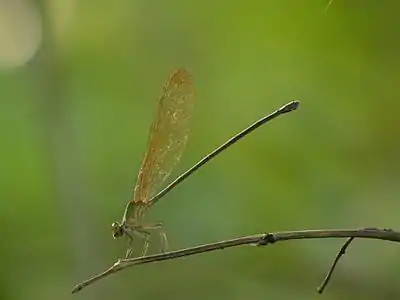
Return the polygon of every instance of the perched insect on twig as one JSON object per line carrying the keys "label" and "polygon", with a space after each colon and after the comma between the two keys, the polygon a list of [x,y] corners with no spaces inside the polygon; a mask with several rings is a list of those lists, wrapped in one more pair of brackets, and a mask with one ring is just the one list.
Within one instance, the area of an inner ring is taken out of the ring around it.
{"label": "perched insect on twig", "polygon": [[260,126],[282,114],[295,110],[299,105],[299,101],[292,101],[269,115],[262,118],[231,138],[202,159],[160,191],[159,189],[171,173],[173,168],[180,159],[188,139],[189,129],[189,122],[194,106],[195,97],[193,81],[187,70],[179,69],[171,74],[165,85],[163,93],[158,103],[157,115],[151,127],[148,145],[138,176],[132,200],[128,202],[121,223],[116,222],[112,224],[114,238],[118,238],[124,235],[128,237],[129,243],[126,258],[132,254],[132,243],[134,235],[144,239],[144,244],[142,256],[146,255],[149,244],[150,230],[157,230],[161,236],[162,252],[168,247],[167,239],[161,223],[142,224],[141,219],[147,210],[176,186],[217,155]]}
{"label": "perched insect on twig", "polygon": [[159,199],[177,184],[177,183],[172,186],[166,191],[155,194],[158,190],[160,186],[169,176],[174,166],[180,159],[187,142],[189,131],[189,122],[193,109],[195,97],[194,92],[194,88],[191,76],[186,70],[181,69],[172,73],[170,77],[167,81],[162,95],[159,100],[156,118],[151,126],[147,150],[140,168],[132,200],[128,202],[121,224],[116,222],[112,224],[114,238],[122,237],[125,233],[129,240],[129,246],[126,254],[126,258],[130,256],[132,249],[133,234],[144,239],[144,247],[142,253],[143,257],[146,253],[148,248],[150,235],[149,230],[158,230],[160,234],[163,252],[167,246],[167,239],[165,234],[162,230],[162,223],[148,224],[140,224],[139,220],[142,218],[144,213]]}

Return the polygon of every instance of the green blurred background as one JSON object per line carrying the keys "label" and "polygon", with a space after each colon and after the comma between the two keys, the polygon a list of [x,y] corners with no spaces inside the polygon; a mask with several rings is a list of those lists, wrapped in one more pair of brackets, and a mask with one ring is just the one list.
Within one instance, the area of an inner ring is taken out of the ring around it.
{"label": "green blurred background", "polygon": [[[111,223],[120,219],[131,192],[146,147],[147,135],[164,82],[171,71],[179,67],[189,68],[196,82],[197,100],[190,139],[184,157],[172,176],[176,176],[229,137],[254,121],[293,99],[301,100],[301,108],[266,125],[216,159],[159,202],[147,218],[150,222],[161,221],[165,224],[171,250],[240,236],[272,231],[324,228],[398,227],[400,206],[399,133],[400,1],[354,1],[334,0],[326,12],[327,1],[255,1],[86,1],[70,0],[48,1],[0,1],[0,130],[1,139],[0,206],[1,244],[0,299],[321,299],[315,291],[341,244],[341,240],[296,241],[263,248],[245,246],[207,254],[132,268],[101,281],[75,295],[69,293],[75,284],[105,269],[125,253],[126,241],[112,239]],[[341,262],[322,299],[398,299],[400,295],[399,279],[400,251],[396,244],[357,240]]]}

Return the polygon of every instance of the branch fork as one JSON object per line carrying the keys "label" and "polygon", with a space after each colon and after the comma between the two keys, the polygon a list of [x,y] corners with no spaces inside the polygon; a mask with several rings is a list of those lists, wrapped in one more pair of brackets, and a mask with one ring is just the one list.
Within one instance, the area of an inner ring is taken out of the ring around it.
{"label": "branch fork", "polygon": [[400,242],[400,233],[389,229],[367,228],[361,229],[346,229],[328,230],[324,229],[318,230],[308,230],[267,233],[241,237],[233,239],[220,241],[215,243],[206,244],[184,249],[158,254],[128,259],[119,259],[109,268],[105,271],[75,286],[71,293],[76,293],[91,284],[114,273],[121,271],[129,267],[144,264],[152,263],[165,260],[171,260],[183,257],[244,245],[254,245],[261,247],[273,244],[280,241],[284,241],[304,239],[342,238],[348,238],[341,248],[321,285],[317,289],[317,293],[322,293],[330,280],[337,264],[355,238],[365,238],[396,242]]}

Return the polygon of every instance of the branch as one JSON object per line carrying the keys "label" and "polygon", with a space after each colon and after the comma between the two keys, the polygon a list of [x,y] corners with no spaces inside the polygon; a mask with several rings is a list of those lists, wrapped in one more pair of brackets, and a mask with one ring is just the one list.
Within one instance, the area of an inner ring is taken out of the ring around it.
{"label": "branch", "polygon": [[333,1],[334,0],[329,0],[329,1],[325,8],[325,11],[326,13],[332,3]]}
{"label": "branch", "polygon": [[[244,245],[264,246],[281,241],[304,239],[339,238],[364,238],[384,240],[387,241],[400,242],[400,232],[385,229],[368,228],[364,229],[332,230],[310,230],[270,233],[259,234],[251,236],[247,236],[234,239],[217,242],[165,253],[129,259],[120,259],[112,266],[105,271],[75,286],[71,293],[77,293],[85,287],[107,276],[132,266],[156,262],[159,261],[175,259],[182,257],[209,252]],[[329,278],[324,281],[322,289],[325,287],[338,260],[343,254],[339,253],[331,270],[328,274]],[[342,253],[347,248],[346,244],[342,248]]]}
{"label": "branch", "polygon": [[[340,250],[336,256],[334,261],[327,274],[320,286],[317,288],[317,292],[321,294],[322,294],[330,280],[335,269],[337,264],[342,256],[346,253],[346,251],[350,245],[353,241],[355,237],[351,237],[346,240],[346,242],[341,246]],[[364,228],[365,231],[370,230],[375,231],[379,229],[375,228]],[[383,231],[392,232],[394,231],[391,229],[383,229]]]}
{"label": "branch", "polygon": [[334,261],[325,278],[321,284],[317,289],[317,292],[321,294],[322,294],[324,290],[329,282],[334,271],[338,262],[340,259],[345,253],[347,249],[350,245],[351,243],[354,239],[354,237],[350,237],[352,238],[348,238],[344,244],[343,244]]}

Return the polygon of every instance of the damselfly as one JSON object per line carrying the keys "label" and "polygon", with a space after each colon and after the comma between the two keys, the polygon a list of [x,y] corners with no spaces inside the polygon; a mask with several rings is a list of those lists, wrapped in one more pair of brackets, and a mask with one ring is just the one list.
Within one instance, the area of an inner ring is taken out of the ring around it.
{"label": "damselfly", "polygon": [[142,161],[132,199],[127,203],[121,224],[116,222],[112,224],[114,239],[126,235],[129,243],[126,257],[131,256],[134,235],[144,239],[142,255],[146,254],[149,244],[150,230],[157,230],[161,238],[162,252],[167,248],[167,239],[161,223],[145,224],[141,222],[145,212],[159,200],[180,183],[213,158],[230,146],[257,128],[280,115],[293,111],[299,106],[299,101],[292,101],[269,115],[262,118],[231,138],[202,159],[160,191],[161,186],[166,180],[181,157],[188,139],[190,118],[194,107],[195,97],[194,84],[191,76],[187,70],[179,69],[171,74],[164,87],[163,93],[158,102],[157,114],[150,130],[147,150]]}

